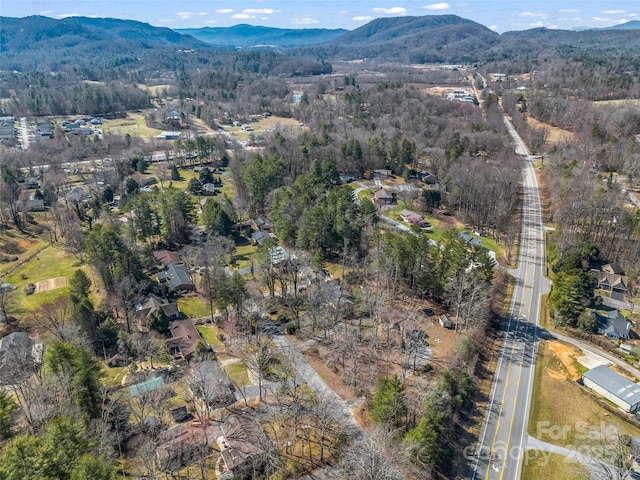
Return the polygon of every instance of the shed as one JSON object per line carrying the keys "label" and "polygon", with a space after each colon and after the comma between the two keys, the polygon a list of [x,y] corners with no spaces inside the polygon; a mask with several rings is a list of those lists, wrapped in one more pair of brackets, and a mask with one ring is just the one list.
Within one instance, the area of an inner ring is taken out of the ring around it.
{"label": "shed", "polygon": [[439,316],[439,322],[442,327],[450,329],[455,327],[454,323],[444,314],[443,314]]}
{"label": "shed", "polygon": [[600,365],[584,373],[582,377],[582,381],[584,385],[602,396],[627,412],[635,412],[640,405],[640,385],[637,384],[610,369],[606,366]]}

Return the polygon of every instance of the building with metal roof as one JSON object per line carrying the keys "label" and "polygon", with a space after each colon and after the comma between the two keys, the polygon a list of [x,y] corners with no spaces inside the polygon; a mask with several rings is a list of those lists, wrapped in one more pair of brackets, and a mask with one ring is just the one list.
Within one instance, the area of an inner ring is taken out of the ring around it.
{"label": "building with metal roof", "polygon": [[605,366],[602,365],[591,369],[583,374],[582,380],[584,385],[598,393],[613,403],[627,412],[635,412],[640,405],[640,386]]}

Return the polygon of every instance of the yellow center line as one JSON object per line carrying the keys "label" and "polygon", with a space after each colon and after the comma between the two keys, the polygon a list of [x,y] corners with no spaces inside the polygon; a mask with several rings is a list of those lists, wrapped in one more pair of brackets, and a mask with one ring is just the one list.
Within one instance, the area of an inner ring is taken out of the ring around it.
{"label": "yellow center line", "polygon": [[[514,331],[514,338],[512,339],[511,350],[509,357],[509,362],[505,384],[503,390],[496,428],[491,448],[491,451],[486,471],[485,480],[489,479],[490,470],[494,453],[494,449],[500,427],[501,417],[504,404],[504,399],[509,383],[509,376],[516,342],[513,341],[519,326],[523,299],[525,291],[524,286],[524,279],[526,279],[530,262],[526,260],[530,239],[528,236],[524,239],[521,251],[525,253],[521,255],[521,259],[525,264],[525,268],[522,281],[521,292],[521,300],[516,319],[516,327]],[[512,311],[515,307],[516,303],[516,298],[514,297],[510,311],[510,315],[513,315]],[[505,453],[505,463],[508,455]],[[523,227],[525,218],[523,214]],[[517,384],[519,384],[520,378],[518,378]],[[507,327],[507,333],[509,333],[509,329]]]}
{"label": "yellow center line", "polygon": [[[502,480],[504,476],[506,463],[508,456],[510,441],[513,430],[513,422],[515,418],[515,415],[518,398],[518,393],[516,393],[514,400],[512,415],[510,421],[510,426],[506,444],[505,447],[505,455],[500,474],[500,480]],[[531,289],[531,298],[528,310],[527,323],[531,318],[531,311],[533,304],[533,296],[535,289],[536,280],[537,280],[535,273],[535,268],[532,276]],[[516,385],[519,387],[523,370],[523,366],[526,350],[526,344],[524,344],[518,377]],[[524,286],[526,282],[526,273],[523,280],[523,299],[524,297]],[[532,215],[537,218],[535,210]],[[535,246],[535,251],[537,254],[537,246]],[[537,239],[533,237],[534,243]],[[535,254],[534,256],[534,263],[535,261]],[[520,391],[518,387],[517,391]]]}

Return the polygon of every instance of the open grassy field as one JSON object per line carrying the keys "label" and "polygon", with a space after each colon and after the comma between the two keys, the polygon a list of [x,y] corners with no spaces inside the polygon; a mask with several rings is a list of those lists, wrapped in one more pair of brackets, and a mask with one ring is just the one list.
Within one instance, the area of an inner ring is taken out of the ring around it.
{"label": "open grassy field", "polygon": [[575,133],[570,131],[541,122],[531,117],[527,117],[527,123],[534,128],[539,129],[545,128],[548,131],[547,144],[555,144],[563,142],[569,142],[575,140]]}
{"label": "open grassy field", "polygon": [[146,126],[145,122],[144,115],[139,113],[129,113],[126,118],[122,119],[109,120],[105,120],[102,127],[103,133],[108,133],[124,135],[129,134],[144,137],[154,137],[159,134],[161,130],[150,128]]}
{"label": "open grassy field", "polygon": [[614,100],[604,100],[592,102],[596,105],[629,105],[633,106],[640,107],[640,99],[618,99]]}
{"label": "open grassy field", "polygon": [[0,262],[0,276],[2,276],[14,268],[30,256],[44,249],[49,244],[41,238],[33,237],[28,237],[14,230],[5,230],[0,236],[0,259],[7,260],[11,258],[17,257],[17,260]]}
{"label": "open grassy field", "polygon": [[[43,304],[68,294],[68,287],[57,288],[28,295],[23,294],[23,287],[30,283],[35,283],[55,278],[66,277],[67,282],[75,270],[81,268],[92,278],[89,268],[85,265],[80,265],[79,261],[60,246],[54,245],[41,252],[6,276],[3,280],[17,287],[17,297],[21,313],[26,314],[38,308]],[[62,281],[57,283],[61,285]]]}
{"label": "open grassy field", "polygon": [[163,85],[154,85],[148,86],[143,84],[139,84],[136,86],[142,90],[148,91],[152,96],[157,96],[155,97],[162,95],[163,91],[163,90],[172,88],[172,86],[167,84]]}
{"label": "open grassy field", "polygon": [[521,480],[581,480],[588,477],[588,472],[585,467],[577,463],[573,462],[565,457],[557,454],[551,454],[547,452],[538,452],[528,451],[523,464],[521,476]]}
{"label": "open grassy field", "polygon": [[585,446],[597,440],[586,438],[585,431],[591,428],[599,430],[613,428],[619,429],[622,433],[636,436],[640,435],[640,430],[616,416],[609,413],[593,399],[586,395],[571,379],[580,373],[579,369],[563,355],[558,353],[553,344],[560,342],[541,341],[535,372],[534,391],[532,399],[528,430],[529,434],[544,441],[569,448]]}

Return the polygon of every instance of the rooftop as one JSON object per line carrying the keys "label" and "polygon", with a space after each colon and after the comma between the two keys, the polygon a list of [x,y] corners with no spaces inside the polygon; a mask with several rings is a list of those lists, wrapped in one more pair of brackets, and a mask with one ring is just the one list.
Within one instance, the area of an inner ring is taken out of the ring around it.
{"label": "rooftop", "polygon": [[608,368],[607,366],[601,365],[590,370],[583,374],[583,378],[589,380],[612,394],[632,406],[640,402],[640,386],[621,375]]}

